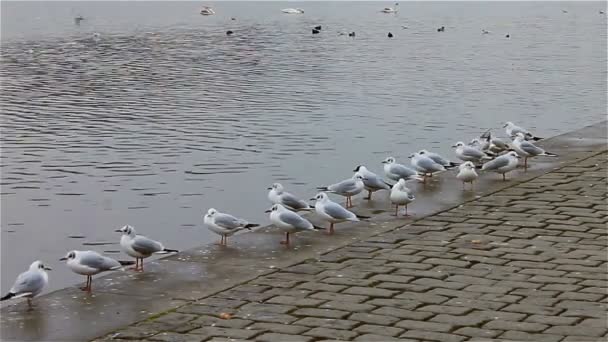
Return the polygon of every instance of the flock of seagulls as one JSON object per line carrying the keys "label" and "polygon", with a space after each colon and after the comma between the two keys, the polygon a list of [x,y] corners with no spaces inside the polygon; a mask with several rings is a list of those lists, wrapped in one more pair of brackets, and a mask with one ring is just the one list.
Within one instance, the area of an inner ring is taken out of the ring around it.
{"label": "flock of seagulls", "polygon": [[[367,190],[366,200],[371,200],[374,192],[389,191],[389,201],[395,208],[395,216],[399,216],[399,208],[404,206],[404,216],[408,216],[408,205],[415,201],[414,192],[407,187],[407,182],[415,181],[425,183],[432,175],[457,167],[456,179],[462,182],[464,191],[468,182],[472,191],[478,176],[477,170],[501,174],[504,181],[507,174],[518,167],[520,158],[524,158],[524,170],[528,165],[528,159],[539,156],[555,156],[532,143],[540,139],[527,130],[508,121],[503,127],[510,141],[505,141],[492,135],[490,130],[466,144],[460,141],[453,145],[455,154],[462,163],[453,162],[438,154],[423,149],[410,155],[410,166],[399,164],[394,157],[388,157],[382,161],[384,174],[388,180],[397,182],[392,184],[362,165],[355,167],[353,176],[335,183],[317,188],[320,192],[308,202],[287,191],[280,183],[274,183],[268,190],[268,199],[273,205],[266,211],[273,225],[286,235],[281,244],[291,245],[291,235],[298,232],[324,230],[330,235],[334,233],[334,225],[346,221],[355,222],[369,218],[350,211],[354,206],[352,198]],[[121,234],[120,249],[136,261],[119,261],[92,251],[71,251],[61,258],[74,273],[86,276],[86,284],[81,290],[92,292],[92,276],[107,271],[124,270],[125,266],[134,265],[133,270],[144,272],[144,259],[156,254],[174,253],[178,251],[167,248],[160,242],[138,234],[133,226],[126,225],[115,231]],[[19,275],[9,292],[1,300],[26,297],[30,306],[32,298],[40,294],[48,283],[48,267],[40,261],[34,261],[28,270]],[[212,208],[203,216],[203,223],[210,231],[221,236],[219,245],[226,246],[229,237],[242,230],[251,230],[259,225]],[[328,224],[326,228],[315,226],[298,212],[311,212]],[[328,194],[335,194],[345,198],[345,206],[333,201]]]}

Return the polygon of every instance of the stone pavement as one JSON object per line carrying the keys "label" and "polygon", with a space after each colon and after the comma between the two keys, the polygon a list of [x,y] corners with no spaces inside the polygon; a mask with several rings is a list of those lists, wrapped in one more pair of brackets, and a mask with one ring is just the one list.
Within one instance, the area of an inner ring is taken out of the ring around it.
{"label": "stone pavement", "polygon": [[606,341],[608,337],[607,318],[608,301],[607,250],[607,154],[605,150],[586,159],[505,189],[410,223],[402,227],[360,240],[303,262],[275,271],[111,333],[96,340],[187,341],[222,341],[231,340],[288,341],[354,340],[359,341],[450,341],[479,340],[542,341]]}

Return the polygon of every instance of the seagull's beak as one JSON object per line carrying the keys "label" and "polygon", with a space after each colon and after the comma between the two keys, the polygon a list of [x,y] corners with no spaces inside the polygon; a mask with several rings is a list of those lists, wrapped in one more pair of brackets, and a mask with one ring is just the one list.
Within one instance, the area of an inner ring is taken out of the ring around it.
{"label": "seagull's beak", "polygon": [[451,145],[451,147],[457,147],[457,145]]}
{"label": "seagull's beak", "polygon": [[267,190],[272,190],[272,187],[268,187]]}
{"label": "seagull's beak", "polygon": [[412,154],[407,157],[409,158],[413,158],[414,156],[414,154]]}
{"label": "seagull's beak", "polygon": [[269,213],[273,210],[269,209],[265,211],[265,213]]}
{"label": "seagull's beak", "polygon": [[389,163],[387,161],[382,161],[381,163],[385,164]]}
{"label": "seagull's beak", "polygon": [[64,261],[68,259],[65,257],[63,257],[58,260],[60,261]]}
{"label": "seagull's beak", "polygon": [[312,198],[308,200],[315,201],[316,201],[316,198]]}
{"label": "seagull's beak", "polygon": [[53,269],[51,268],[46,266],[45,265],[44,270],[48,270],[49,271]]}
{"label": "seagull's beak", "polygon": [[504,123],[503,128],[505,128],[509,125],[505,124]]}
{"label": "seagull's beak", "polygon": [[113,232],[122,232],[122,230],[121,229],[117,229]]}
{"label": "seagull's beak", "polygon": [[359,169],[355,169],[351,172],[357,172],[358,170]]}

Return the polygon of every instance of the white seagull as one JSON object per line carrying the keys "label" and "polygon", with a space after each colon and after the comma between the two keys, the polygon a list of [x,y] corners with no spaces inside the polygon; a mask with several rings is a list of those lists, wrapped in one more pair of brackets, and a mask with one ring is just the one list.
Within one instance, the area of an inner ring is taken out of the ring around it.
{"label": "white seagull", "polygon": [[368,191],[368,196],[364,199],[371,200],[372,193],[381,190],[390,190],[392,185],[387,183],[380,177],[376,174],[370,171],[363,165],[359,165],[352,171],[360,173],[363,177],[364,188]]}
{"label": "white seagull", "polygon": [[443,166],[447,169],[453,167],[460,165],[458,164],[450,161],[440,155],[436,153],[430,152],[424,149],[418,152],[419,155],[423,155],[431,159],[435,162]]}
{"label": "white seagull", "polygon": [[407,188],[405,179],[401,179],[392,187],[390,195],[390,200],[395,206],[395,216],[398,216],[398,209],[400,205],[405,205],[405,216],[409,216],[407,210],[408,204],[414,201],[415,198],[410,189]]}
{"label": "white seagull", "polygon": [[160,242],[153,240],[139,234],[138,236],[133,226],[126,225],[114,231],[122,233],[120,244],[124,252],[130,256],[136,258],[135,266],[134,270],[143,272],[144,268],[143,269],[144,258],[148,258],[153,254],[165,254],[179,251],[165,248]]}
{"label": "white seagull", "polygon": [[299,8],[286,8],[281,10],[283,13],[290,14],[303,14],[304,12],[304,10]]}
{"label": "white seagull", "polygon": [[462,181],[463,183],[463,191],[465,188],[465,183],[471,183],[471,190],[473,190],[474,185],[474,181],[478,178],[478,174],[476,173],[475,166],[472,162],[468,161],[466,162],[465,162],[459,166],[459,171],[456,177],[458,179]]}
{"label": "white seagull", "polygon": [[446,170],[444,166],[435,162],[435,161],[428,157],[423,154],[416,153],[409,156],[411,160],[411,164],[416,170],[424,175],[424,181],[425,183],[427,174],[431,175],[436,172],[440,172]]}
{"label": "white seagull", "polygon": [[503,127],[508,137],[515,138],[518,133],[519,133],[523,134],[526,140],[533,140],[537,141],[543,139],[535,136],[526,129],[516,125],[511,122],[506,122]]}
{"label": "white seagull", "polygon": [[251,230],[251,228],[259,226],[259,224],[253,224],[225,213],[222,213],[213,208],[210,208],[204,218],[204,224],[213,232],[221,236],[221,241],[217,244],[225,246],[227,245],[227,238],[239,231],[245,229]]}
{"label": "white seagull", "polygon": [[506,154],[500,156],[486,163],[482,167],[482,171],[492,171],[503,175],[503,181],[506,180],[506,173],[516,169],[520,158],[515,151],[511,151]]}
{"label": "white seagull", "polygon": [[74,250],[69,252],[67,255],[58,260],[63,261],[67,261],[66,264],[73,272],[87,277],[86,286],[80,289],[91,292],[92,288],[92,276],[103,272],[122,269],[122,266],[131,265],[135,263],[131,261],[119,261],[102,255],[94,251],[78,251]]}
{"label": "white seagull", "polygon": [[290,193],[284,190],[284,187],[279,183],[275,183],[267,189],[270,190],[268,194],[268,199],[274,204],[280,204],[293,211],[308,210],[312,210],[314,209],[306,202],[297,198],[297,197]]}
{"label": "white seagull", "polygon": [[464,161],[479,162],[483,160],[488,160],[492,158],[487,155],[482,151],[474,147],[465,145],[464,143],[460,141],[455,144],[451,146],[455,148],[455,152],[458,158]]}
{"label": "white seagull", "polygon": [[384,165],[383,169],[386,177],[392,180],[397,181],[402,178],[407,180],[414,179],[422,181],[423,179],[419,177],[417,171],[401,164],[397,163],[395,157],[389,157],[382,161]]}
{"label": "white seagull", "polygon": [[266,213],[270,213],[269,217],[271,222],[278,228],[286,234],[285,241],[281,241],[281,244],[290,245],[290,234],[302,231],[313,231],[316,229],[323,229],[315,226],[295,212],[289,210],[280,204],[274,204],[270,209],[266,210]]}
{"label": "white seagull", "polygon": [[524,157],[524,167],[527,168],[527,159],[537,156],[546,156],[555,157],[558,155],[548,152],[543,149],[526,140],[523,133],[517,133],[515,138],[513,141],[513,149],[522,157]]}
{"label": "white seagull", "polygon": [[315,209],[317,214],[325,221],[330,223],[328,230],[328,234],[334,234],[334,224],[347,221],[351,221],[356,222],[360,220],[360,218],[366,218],[368,217],[359,216],[349,211],[338,204],[330,200],[326,193],[321,192],[310,200],[316,200]]}
{"label": "white seagull", "polygon": [[337,194],[346,197],[346,208],[353,207],[352,201],[352,197],[358,194],[363,191],[364,187],[363,176],[358,172],[353,175],[353,177],[328,186],[322,187],[317,187],[318,190]]}
{"label": "white seagull", "polygon": [[8,299],[26,297],[29,305],[31,308],[31,299],[41,293],[48,283],[48,275],[46,271],[51,269],[43,264],[41,261],[35,261],[30,265],[28,270],[18,275],[18,276],[14,284],[6,295],[0,298],[0,302]]}

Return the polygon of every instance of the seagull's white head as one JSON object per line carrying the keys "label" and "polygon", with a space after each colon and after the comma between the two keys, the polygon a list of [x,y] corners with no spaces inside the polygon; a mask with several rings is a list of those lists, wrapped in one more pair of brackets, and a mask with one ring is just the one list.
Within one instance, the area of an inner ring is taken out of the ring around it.
{"label": "seagull's white head", "polygon": [[515,136],[515,140],[519,140],[521,141],[525,140],[525,135],[522,133],[517,133]]}
{"label": "seagull's white head", "polygon": [[366,178],[358,172],[353,175],[353,179],[362,181]]}
{"label": "seagull's white head", "polygon": [[507,155],[518,159],[522,158],[515,152],[515,151],[511,151],[507,153]]}
{"label": "seagull's white head", "polygon": [[419,151],[418,152],[419,155],[424,155],[429,153],[427,150],[423,149]]}
{"label": "seagull's white head", "polygon": [[273,183],[272,186],[267,190],[273,190],[278,193],[282,193],[284,189],[284,188],[281,183]]}
{"label": "seagull's white head", "polygon": [[42,271],[51,270],[51,268],[44,265],[41,261],[37,260],[30,265],[29,270],[37,270]]}
{"label": "seagull's white head", "polygon": [[76,258],[77,256],[77,251],[69,251],[65,256],[58,260],[62,261],[71,260],[72,260]]}
{"label": "seagull's white head", "polygon": [[133,227],[129,225],[126,225],[121,228],[116,230],[116,232],[119,232],[123,234],[124,235],[135,236],[136,234],[134,227]]}
{"label": "seagull's white head", "polygon": [[396,161],[394,157],[389,157],[382,161],[383,164],[392,164],[396,162],[394,161]]}
{"label": "seagull's white head", "polygon": [[327,195],[323,192],[319,192],[313,199],[310,200],[315,200],[319,202],[323,202],[328,200],[329,199]]}
{"label": "seagull's white head", "polygon": [[460,142],[456,142],[453,146],[452,144],[452,147],[456,147],[456,148],[465,146],[465,145],[462,141],[458,141]]}
{"label": "seagull's white head", "polygon": [[470,170],[475,169],[475,165],[470,161],[468,161],[464,163],[460,166],[463,168]]}
{"label": "seagull's white head", "polygon": [[282,205],[278,204],[274,204],[272,207],[265,211],[267,213],[278,212],[285,208]]}
{"label": "seagull's white head", "polygon": [[511,122],[509,121],[505,123],[503,127],[504,128],[508,127],[512,127],[515,125]]}

